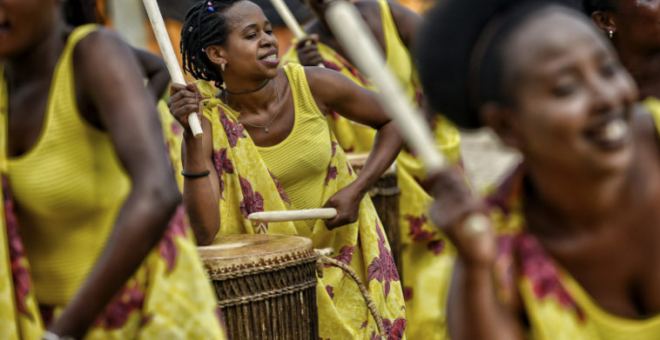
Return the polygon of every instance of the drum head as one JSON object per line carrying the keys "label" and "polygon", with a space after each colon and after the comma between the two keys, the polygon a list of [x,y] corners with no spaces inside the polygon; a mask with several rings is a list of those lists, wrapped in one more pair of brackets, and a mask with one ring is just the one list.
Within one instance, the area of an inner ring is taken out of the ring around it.
{"label": "drum head", "polygon": [[212,272],[227,271],[241,267],[257,267],[274,263],[278,263],[314,256],[311,240],[303,237],[282,235],[270,235],[238,234],[218,236],[210,246],[198,247],[199,252],[205,267]]}

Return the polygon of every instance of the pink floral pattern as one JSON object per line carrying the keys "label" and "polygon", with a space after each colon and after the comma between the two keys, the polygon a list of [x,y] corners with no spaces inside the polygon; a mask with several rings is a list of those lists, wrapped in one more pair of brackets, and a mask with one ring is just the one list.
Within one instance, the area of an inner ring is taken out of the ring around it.
{"label": "pink floral pattern", "polygon": [[223,127],[225,131],[230,147],[236,147],[239,138],[246,138],[245,131],[244,127],[240,124],[231,120],[228,116],[219,105],[218,108],[220,115],[220,120]]}
{"label": "pink floral pattern", "polygon": [[404,287],[403,289],[404,301],[406,301],[406,302],[412,299],[414,295],[414,291],[412,287]]}
{"label": "pink floral pattern", "polygon": [[389,294],[391,281],[399,281],[399,275],[392,256],[389,250],[385,245],[385,239],[378,220],[376,220],[376,229],[379,237],[378,241],[379,257],[375,258],[372,263],[368,266],[368,280],[370,281],[375,279],[384,284],[385,294],[386,299]]}
{"label": "pink floral pattern", "polygon": [[26,260],[24,247],[20,238],[18,221],[14,209],[14,204],[13,199],[10,193],[8,179],[3,176],[2,181],[3,203],[4,207],[6,231],[8,240],[9,253],[17,309],[19,313],[29,316],[26,304],[27,297],[31,289],[31,283],[28,269],[24,264]]}
{"label": "pink floral pattern", "polygon": [[338,170],[337,167],[332,165],[332,162],[328,167],[328,171],[325,183],[326,186],[328,186],[331,181],[337,178],[338,174]]}
{"label": "pink floral pattern", "polygon": [[329,285],[328,285],[325,287],[327,292],[331,299],[333,299],[334,298],[333,287]]}
{"label": "pink floral pattern", "polygon": [[442,239],[438,240],[435,240],[428,243],[427,248],[436,255],[438,255],[442,253],[442,252],[445,248],[445,241]]}
{"label": "pink floral pattern", "polygon": [[[402,340],[407,324],[406,320],[404,318],[400,318],[396,319],[393,324],[389,319],[383,318],[383,325],[385,329],[385,332],[388,336],[387,340]],[[377,333],[373,331],[370,340],[381,340]]]}
{"label": "pink floral pattern", "polygon": [[353,176],[353,171],[351,165],[350,167],[350,163],[346,162],[348,163],[346,163],[348,171],[350,176]]}
{"label": "pink floral pattern", "polygon": [[[247,219],[248,215],[255,212],[260,212],[264,211],[264,200],[262,195],[258,192],[253,191],[252,186],[247,179],[244,178],[239,175],[240,186],[243,194],[243,199],[240,204],[240,209],[245,219]],[[268,223],[258,223],[257,225],[259,233],[266,233],[268,229]]]}
{"label": "pink floral pattern", "polygon": [[[550,298],[554,299],[563,307],[574,311],[581,322],[586,318],[584,312],[567,290],[562,282],[560,270],[554,260],[546,252],[533,235],[527,232],[524,226],[518,232],[511,234],[503,234],[498,237],[498,252],[495,265],[495,276],[500,290],[506,296],[514,294],[516,288],[515,266],[519,269],[521,275],[529,280],[535,297],[540,300]],[[506,179],[494,193],[486,199],[491,209],[502,212],[505,218],[509,217],[520,208],[518,204],[522,196],[522,187],[523,165],[521,165]]]}
{"label": "pink floral pattern", "polygon": [[411,216],[410,215],[405,217],[408,222],[410,227],[409,230],[410,230],[409,234],[414,242],[424,242],[432,240],[435,235],[435,233],[423,229],[424,223],[425,225],[428,219],[424,214],[419,217]]}
{"label": "pink floral pattern", "polygon": [[218,175],[219,184],[220,198],[224,200],[223,194],[224,192],[224,186],[223,173],[234,174],[234,169],[233,164],[228,157],[226,148],[223,148],[218,151],[214,150],[212,157],[215,168]]}
{"label": "pink floral pattern", "polygon": [[184,207],[181,204],[177,209],[170,221],[169,225],[158,245],[160,255],[164,258],[168,266],[168,272],[171,272],[175,266],[178,253],[175,241],[175,236],[186,238],[186,226],[184,221],[185,211]]}
{"label": "pink floral pattern", "polygon": [[95,327],[102,327],[108,330],[118,329],[125,325],[126,322],[131,313],[135,311],[141,311],[143,306],[146,295],[146,293],[141,290],[137,282],[132,287],[126,286],[122,290],[108,306],[95,322]]}
{"label": "pink floral pattern", "polygon": [[278,191],[280,196],[284,202],[291,204],[291,200],[290,199],[279,182],[277,180],[274,174],[269,170],[269,173]]}
{"label": "pink floral pattern", "polygon": [[[354,246],[343,246],[340,250],[338,255],[333,257],[332,258],[349,266],[352,259],[355,248]],[[325,268],[329,268],[332,266],[328,265],[324,265]]]}

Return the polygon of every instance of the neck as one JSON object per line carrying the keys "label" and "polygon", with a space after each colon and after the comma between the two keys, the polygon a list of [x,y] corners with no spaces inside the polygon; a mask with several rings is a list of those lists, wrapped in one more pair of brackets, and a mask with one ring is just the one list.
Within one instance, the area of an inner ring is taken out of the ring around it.
{"label": "neck", "polygon": [[56,28],[49,32],[47,36],[35,45],[30,47],[27,51],[16,56],[7,58],[5,62],[6,66],[6,76],[10,87],[19,87],[25,84],[51,79],[53,71],[64,49],[66,42],[64,38],[66,27],[62,24],[58,24]]}
{"label": "neck", "polygon": [[615,45],[619,53],[621,61],[624,66],[634,78],[640,90],[641,99],[651,96],[660,98],[660,51],[648,51],[636,50],[626,46],[622,43],[615,41]]}
{"label": "neck", "polygon": [[[252,82],[241,81],[240,85],[235,84],[237,83],[229,80],[225,80],[225,84],[228,91],[224,91],[222,98],[229,107],[240,112],[256,112],[266,107],[268,102],[276,95],[275,90],[275,79],[267,80],[269,79]],[[267,83],[260,91],[253,91],[262,86],[265,80]],[[230,93],[240,93],[242,92],[245,94],[237,95],[233,95]]]}
{"label": "neck", "polygon": [[526,169],[525,188],[525,208],[527,216],[552,223],[536,223],[537,229],[534,228],[535,223],[530,223],[530,228],[536,233],[553,235],[589,231],[600,228],[630,200],[630,192],[631,180],[630,171],[623,171],[619,173],[600,177],[587,174],[570,174],[543,166],[535,167],[527,163]]}

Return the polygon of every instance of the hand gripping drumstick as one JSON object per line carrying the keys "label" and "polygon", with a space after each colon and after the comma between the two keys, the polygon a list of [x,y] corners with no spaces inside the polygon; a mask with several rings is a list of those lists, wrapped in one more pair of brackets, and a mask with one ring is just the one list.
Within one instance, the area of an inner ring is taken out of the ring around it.
{"label": "hand gripping drumstick", "polygon": [[[337,1],[330,5],[326,15],[327,20],[330,27],[357,67],[367,75],[376,85],[380,89],[379,97],[382,103],[398,126],[404,138],[418,153],[424,161],[427,172],[439,172],[447,166],[447,160],[435,148],[435,143],[431,133],[423,119],[410,105],[396,79],[387,67],[383,56],[373,36],[357,10],[352,3],[345,1]],[[486,230],[488,221],[486,217],[481,214],[473,214],[466,220],[465,225],[468,231],[473,234],[478,234]]]}
{"label": "hand gripping drumstick", "polygon": [[[305,37],[305,34],[301,27],[293,15],[288,7],[283,0],[271,0],[272,4],[289,29],[294,35],[298,39]],[[326,67],[322,63],[316,66],[322,67]]]}
{"label": "hand gripping drumstick", "polygon": [[336,217],[338,211],[334,208],[321,208],[319,209],[297,210],[282,211],[262,212],[253,213],[248,216],[248,220],[256,222],[280,222],[291,221],[306,220],[329,219]]}
{"label": "hand gripping drumstick", "polygon": [[[156,0],[142,0],[151,23],[152,28],[156,37],[161,51],[173,82],[185,85],[186,84],[179,64],[175,54],[160,11]],[[202,130],[201,125],[196,112],[192,112],[188,116],[189,125],[195,138],[201,137],[203,133]]]}

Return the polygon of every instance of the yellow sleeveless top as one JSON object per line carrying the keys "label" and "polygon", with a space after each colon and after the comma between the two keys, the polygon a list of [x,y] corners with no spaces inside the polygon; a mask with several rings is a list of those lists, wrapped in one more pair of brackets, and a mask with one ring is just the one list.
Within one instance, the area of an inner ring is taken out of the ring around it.
{"label": "yellow sleeveless top", "polygon": [[[306,77],[304,68],[298,64],[289,64],[283,67],[289,81],[294,102],[295,114],[294,126],[289,136],[279,144],[269,147],[257,147],[258,152],[268,168],[279,182],[290,199],[292,204],[292,209],[305,209],[318,208],[323,205],[323,189],[326,185],[326,180],[334,147],[331,143],[331,132],[325,117],[318,108],[311,93]],[[223,104],[222,108],[229,111],[238,116],[237,112]],[[314,225],[315,221],[310,221],[310,226]]]}
{"label": "yellow sleeveless top", "polygon": [[[69,37],[65,48],[55,69],[42,130],[36,143],[28,152],[18,157],[8,159],[9,183],[15,198],[20,227],[39,303],[49,305],[64,305],[70,300],[94,265],[105,245],[119,211],[131,188],[130,180],[119,161],[108,133],[100,131],[86,122],[78,110],[75,95],[73,51],[78,42],[97,28],[93,24],[77,28]],[[6,91],[0,91],[0,102],[7,103]],[[0,82],[0,89],[6,87],[3,76]]]}
{"label": "yellow sleeveless top", "polygon": [[401,39],[397,28],[391,13],[390,7],[387,0],[378,0],[381,11],[383,30],[386,47],[386,63],[388,67],[398,79],[408,98],[415,99],[416,95],[415,83],[416,83],[415,75],[416,71],[409,51]]}

